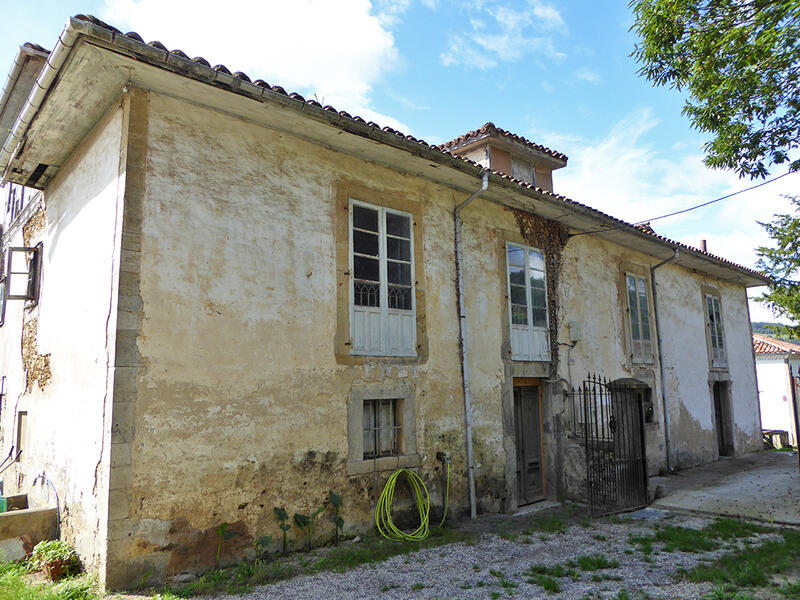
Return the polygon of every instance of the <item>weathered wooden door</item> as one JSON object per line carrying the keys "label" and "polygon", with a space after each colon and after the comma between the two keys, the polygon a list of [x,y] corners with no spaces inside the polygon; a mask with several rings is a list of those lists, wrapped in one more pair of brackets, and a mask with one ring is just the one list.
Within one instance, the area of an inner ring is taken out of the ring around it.
{"label": "weathered wooden door", "polygon": [[729,456],[733,454],[729,433],[731,429],[727,398],[727,382],[714,382],[713,389],[713,395],[715,415],[715,423],[718,451],[720,456]]}
{"label": "weathered wooden door", "polygon": [[514,415],[515,419],[517,494],[518,505],[525,505],[542,499],[544,494],[542,452],[541,409],[540,384],[514,385]]}

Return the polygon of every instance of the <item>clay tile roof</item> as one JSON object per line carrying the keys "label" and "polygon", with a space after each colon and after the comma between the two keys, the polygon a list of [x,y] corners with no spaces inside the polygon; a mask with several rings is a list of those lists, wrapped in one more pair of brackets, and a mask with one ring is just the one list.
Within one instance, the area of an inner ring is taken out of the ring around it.
{"label": "clay tile roof", "polygon": [[754,350],[756,354],[767,354],[800,353],[800,345],[788,342],[761,334],[753,334],[753,340]]}
{"label": "clay tile roof", "polygon": [[654,234],[655,232],[653,228],[651,227],[650,222],[646,222],[646,223],[633,224],[635,225],[633,226],[642,231],[650,234]]}
{"label": "clay tile roof", "polygon": [[[430,145],[426,142],[388,127],[381,128],[378,124],[365,122],[361,117],[355,117],[326,104],[322,110],[338,115],[340,122],[344,120],[397,136],[398,140],[410,144],[420,145],[487,172],[486,167],[452,152],[458,147],[482,136],[496,135],[543,153],[566,163],[567,156],[502,129],[489,122],[477,130],[440,145]],[[493,176],[515,184],[521,189],[532,190],[553,200],[561,202],[575,210],[590,213],[614,224],[612,227],[602,226],[598,228],[597,233],[611,229],[633,230],[662,242],[673,248],[679,247],[692,253],[702,255],[763,279],[764,275],[757,271],[737,264],[731,261],[654,233],[647,225],[634,225],[562,195],[532,185],[495,170],[488,170]],[[251,85],[263,88],[265,98],[269,93],[287,96],[302,106],[315,106],[319,103],[305,100],[301,95],[295,93],[289,94],[279,85],[272,86],[259,79],[255,79]],[[116,28],[94,17],[80,14],[73,17],[142,44],[142,37],[134,32],[123,34]],[[185,53],[172,54],[159,42],[155,41],[145,45],[165,50],[164,63],[171,56],[173,61],[187,60],[208,68],[210,63],[203,58],[184,59]],[[239,71],[232,73],[225,65],[217,65],[212,68],[218,72],[225,73],[242,82],[250,82],[249,76]],[[216,80],[212,85],[228,86],[233,92],[244,93],[235,83],[229,84]],[[208,81],[201,77],[197,77],[202,81]]]}
{"label": "clay tile roof", "polygon": [[488,122],[477,130],[471,131],[452,140],[444,143],[437,147],[441,149],[454,150],[480,138],[493,135],[499,136],[531,149],[548,155],[566,163],[568,159],[567,156],[544,146],[533,142],[523,137],[497,127],[492,122]]}

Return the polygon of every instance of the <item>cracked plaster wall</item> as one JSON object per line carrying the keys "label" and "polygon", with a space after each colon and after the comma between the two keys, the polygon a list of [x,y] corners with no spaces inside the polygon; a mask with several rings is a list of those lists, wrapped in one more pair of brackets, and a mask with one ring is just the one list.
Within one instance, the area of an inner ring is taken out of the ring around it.
{"label": "cracked plaster wall", "polygon": [[7,379],[2,416],[3,444],[0,453],[5,457],[16,440],[17,412],[27,411],[27,442],[19,461],[2,474],[4,494],[27,493],[32,505],[56,505],[51,488],[33,480],[42,473],[54,484],[60,498],[62,537],[74,545],[88,568],[96,571],[105,561],[108,460],[103,444],[109,429],[103,418],[109,383],[108,365],[113,362],[114,295],[115,225],[119,185],[118,170],[123,124],[122,110],[115,106],[94,128],[44,192],[45,205],[21,227],[9,229],[9,245],[15,246],[43,244],[41,287],[38,305],[24,309],[22,300],[8,301],[5,322],[0,331],[0,361]]}

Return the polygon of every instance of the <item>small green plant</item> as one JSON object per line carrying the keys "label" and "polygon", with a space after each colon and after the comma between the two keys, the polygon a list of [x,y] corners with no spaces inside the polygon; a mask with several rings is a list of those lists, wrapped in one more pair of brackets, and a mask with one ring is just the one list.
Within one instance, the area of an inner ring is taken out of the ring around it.
{"label": "small green plant", "polygon": [[540,586],[546,591],[550,593],[558,593],[561,589],[560,585],[557,580],[550,576],[545,574],[535,574],[527,580],[528,583]]}
{"label": "small green plant", "polygon": [[266,536],[262,536],[255,540],[254,545],[256,563],[259,564],[268,556],[269,547],[272,542],[272,536],[268,535]]}
{"label": "small green plant", "polygon": [[617,568],[619,565],[618,561],[614,560],[608,560],[604,555],[583,555],[578,557],[577,564],[580,569],[584,571],[595,571],[605,569]]}
{"label": "small green plant", "polygon": [[79,559],[73,547],[64,541],[58,540],[52,540],[39,542],[34,548],[31,557],[32,564],[38,569],[42,569],[53,582],[65,576],[73,575],[79,571],[80,564]]}
{"label": "small green plant", "polygon": [[221,555],[222,547],[225,541],[227,541],[239,535],[237,531],[228,528],[228,523],[224,522],[215,530],[218,537],[218,544],[216,556],[216,565],[219,566]]}
{"label": "small green plant", "polygon": [[566,526],[562,520],[556,517],[534,517],[531,522],[533,529],[545,533],[556,533],[561,534],[566,531]]}
{"label": "small green plant", "polygon": [[295,513],[293,517],[296,526],[303,531],[306,541],[305,545],[306,549],[311,549],[313,542],[313,526],[316,519],[324,510],[325,506],[320,506],[310,515],[311,516],[299,513]]}
{"label": "small green plant", "polygon": [[421,590],[425,588],[425,585],[421,583],[416,583],[412,585],[411,588],[412,591],[416,591]]}
{"label": "small green plant", "polygon": [[287,533],[291,526],[288,522],[290,517],[284,508],[274,507],[273,510],[279,522],[279,526],[282,531],[283,536],[282,541],[282,554],[286,555],[288,550],[287,537]]}
{"label": "small green plant", "polygon": [[342,497],[331,490],[328,496],[329,503],[333,507],[334,513],[332,520],[335,526],[335,531],[334,544],[338,545],[343,527],[344,522],[340,514],[342,503]]}

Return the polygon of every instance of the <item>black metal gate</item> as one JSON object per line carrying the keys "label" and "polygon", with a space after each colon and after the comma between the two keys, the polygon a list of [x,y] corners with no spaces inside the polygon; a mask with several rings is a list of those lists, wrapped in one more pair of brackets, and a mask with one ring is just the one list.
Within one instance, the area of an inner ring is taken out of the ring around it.
{"label": "black metal gate", "polygon": [[583,433],[585,440],[588,500],[591,514],[598,515],[624,511],[647,505],[647,486],[643,410],[640,390],[590,375],[578,390],[573,390],[573,405],[577,418],[583,421]]}

